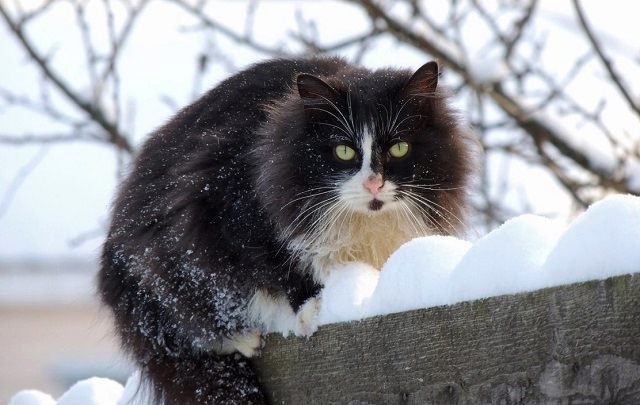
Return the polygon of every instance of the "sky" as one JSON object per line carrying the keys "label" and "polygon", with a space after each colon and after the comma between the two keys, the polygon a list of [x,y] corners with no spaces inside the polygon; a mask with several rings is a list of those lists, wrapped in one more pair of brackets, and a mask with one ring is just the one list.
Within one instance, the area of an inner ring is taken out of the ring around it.
{"label": "sky", "polygon": [[[58,145],[0,146],[0,262],[28,260],[95,260],[109,217],[109,206],[119,179],[118,154],[108,145],[96,143],[68,143]],[[194,91],[193,80],[196,56],[203,46],[214,43],[223,49],[232,49],[234,67],[239,68],[262,59],[264,55],[231,44],[222,37],[212,38],[193,28],[193,20],[185,13],[167,2],[152,2],[141,18],[121,60],[122,100],[134,112],[127,127],[137,144],[151,131],[167,120],[177,109],[191,101]],[[304,18],[317,20],[315,28],[327,44],[366,28],[366,18],[352,6],[332,1],[274,1],[258,7],[253,33],[263,44],[281,44],[296,26],[296,8]],[[88,83],[84,60],[78,58],[81,45],[72,10],[68,7],[54,7],[34,24],[29,34],[42,51],[51,55],[53,67],[74,83],[74,88],[88,93]],[[542,61],[559,74],[568,68],[574,56],[582,52],[571,29],[570,6],[568,2],[541,1],[544,18],[535,29],[549,37],[550,60]],[[0,25],[0,51],[3,61],[0,65],[0,88],[7,88],[19,94],[37,97],[39,90],[39,71],[26,62],[26,58],[3,24]],[[541,170],[515,165],[508,168],[527,181],[505,196],[517,205],[524,192],[537,212],[566,214],[568,200]],[[607,45],[620,51],[638,52],[631,37],[638,27],[633,14],[594,0],[584,3],[592,23],[606,31]],[[425,62],[424,56],[385,39],[376,43],[375,50],[367,54],[362,63],[370,67],[395,66],[417,68]],[[55,124],[15,108],[0,105],[0,134],[47,133],[60,130]],[[247,1],[210,2],[221,22],[242,32],[246,20]],[[495,62],[482,46],[483,32],[473,34],[476,43],[471,56],[477,60],[478,74],[494,74]],[[93,34],[98,43],[105,39],[100,2],[91,2],[87,12],[95,22]],[[231,70],[217,65],[203,78],[201,92],[229,75]],[[637,122],[625,123],[626,118],[611,116],[611,122],[620,122],[623,128],[637,128]],[[435,15],[446,8],[446,0],[430,4]],[[54,94],[53,99],[64,109],[66,101]],[[498,163],[488,168],[489,172],[504,170]],[[599,91],[584,94],[596,102]]]}

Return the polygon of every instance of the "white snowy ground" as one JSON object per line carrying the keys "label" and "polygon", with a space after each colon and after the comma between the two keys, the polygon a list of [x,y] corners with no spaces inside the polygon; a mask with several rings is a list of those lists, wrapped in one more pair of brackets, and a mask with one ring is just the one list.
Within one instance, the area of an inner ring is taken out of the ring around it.
{"label": "white snowy ground", "polygon": [[[640,197],[615,195],[596,203],[567,227],[545,218],[527,215],[514,218],[472,244],[452,237],[433,236],[414,239],[403,246],[394,253],[380,271],[361,263],[354,263],[335,270],[326,284],[323,294],[323,305],[319,317],[320,325],[361,319],[366,317],[454,303],[488,297],[536,290],[543,288],[640,272]],[[133,374],[125,387],[109,379],[95,378],[78,382],[56,401],[49,395],[36,391],[20,391],[12,399],[8,405],[121,405],[132,399],[138,386],[138,374]],[[138,401],[131,405],[143,405]]]}

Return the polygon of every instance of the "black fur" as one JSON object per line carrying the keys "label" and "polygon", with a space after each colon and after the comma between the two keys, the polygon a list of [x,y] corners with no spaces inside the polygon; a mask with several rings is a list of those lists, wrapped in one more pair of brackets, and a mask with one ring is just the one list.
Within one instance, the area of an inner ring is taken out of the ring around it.
{"label": "black fur", "polygon": [[[371,71],[351,66],[339,59],[275,60],[256,65],[222,82],[151,135],[139,151],[115,201],[111,226],[104,246],[98,283],[103,303],[112,309],[123,347],[132,356],[152,388],[157,404],[267,403],[250,363],[237,354],[219,355],[212,349],[224,339],[259,328],[248,319],[248,302],[258,289],[287,299],[294,311],[320,291],[309,264],[289,248],[287,241],[308,231],[319,213],[300,217],[301,211],[327,197],[320,195],[299,199],[319,184],[333,184],[356,171],[360,156],[351,164],[337,160],[332,151],[336,142],[358,143],[336,128],[342,124],[326,111],[330,102],[346,115],[351,114],[356,133],[369,121],[376,138],[372,167],[401,188],[408,180],[428,178],[437,188],[419,191],[434,204],[420,217],[437,233],[455,233],[466,210],[466,187],[471,169],[469,141],[437,85],[437,67],[430,65],[412,76],[411,72],[395,70]],[[412,149],[406,158],[393,160],[385,154],[392,141],[400,137],[410,142]],[[391,111],[396,112],[404,105],[400,127],[387,134]]]}

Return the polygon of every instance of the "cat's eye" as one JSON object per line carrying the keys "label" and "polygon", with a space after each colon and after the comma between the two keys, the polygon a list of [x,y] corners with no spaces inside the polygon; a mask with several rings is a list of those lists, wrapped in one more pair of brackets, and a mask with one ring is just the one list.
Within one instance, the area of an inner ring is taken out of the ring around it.
{"label": "cat's eye", "polygon": [[404,156],[408,153],[409,149],[409,144],[406,142],[402,141],[394,143],[394,144],[390,147],[388,151],[391,156],[395,158],[400,158]]}
{"label": "cat's eye", "polygon": [[343,144],[340,144],[335,147],[334,151],[337,158],[343,161],[350,161],[354,159],[356,155],[356,151],[354,149],[347,145]]}

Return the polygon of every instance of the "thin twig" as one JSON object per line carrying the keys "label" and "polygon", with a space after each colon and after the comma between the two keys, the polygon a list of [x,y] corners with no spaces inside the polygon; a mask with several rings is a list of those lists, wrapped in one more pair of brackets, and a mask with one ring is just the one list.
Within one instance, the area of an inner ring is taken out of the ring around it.
{"label": "thin twig", "polygon": [[12,202],[21,186],[29,175],[34,171],[46,155],[49,149],[45,145],[38,150],[38,151],[25,165],[21,167],[13,178],[8,186],[5,190],[2,190],[2,198],[0,201],[0,219],[7,212]]}
{"label": "thin twig", "polygon": [[237,43],[248,46],[250,48],[256,51],[269,56],[276,56],[283,57],[292,55],[280,48],[272,48],[258,43],[250,38],[238,34],[226,27],[222,24],[210,18],[203,12],[201,7],[191,5],[184,1],[178,0],[169,0],[173,3],[177,5],[199,19],[204,26],[222,34]]}
{"label": "thin twig", "polygon": [[626,101],[631,109],[633,111],[640,116],[640,105],[633,98],[623,83],[623,79],[616,72],[610,59],[605,53],[587,21],[581,6],[579,0],[573,0],[574,6],[581,26],[588,38],[593,48],[608,74],[612,82],[618,89],[620,93]]}
{"label": "thin twig", "polygon": [[0,3],[0,14],[20,44],[42,71],[46,78],[74,104],[87,114],[101,127],[106,131],[112,143],[118,147],[131,153],[133,149],[126,136],[120,133],[116,124],[108,120],[102,110],[73,91],[70,85],[63,80],[50,66],[46,59],[37,52],[35,47],[27,37],[22,27],[15,23],[4,6]]}

